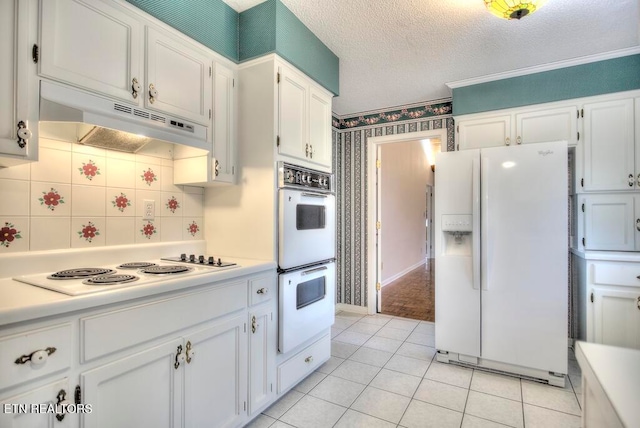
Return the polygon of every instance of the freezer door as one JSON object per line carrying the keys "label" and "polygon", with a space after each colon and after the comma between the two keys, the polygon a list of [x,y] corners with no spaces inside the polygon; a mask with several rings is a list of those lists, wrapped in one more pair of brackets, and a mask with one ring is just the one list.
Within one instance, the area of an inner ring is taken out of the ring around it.
{"label": "freezer door", "polygon": [[[480,154],[479,150],[467,150],[457,152],[437,153],[434,186],[435,198],[434,217],[435,239],[435,343],[437,349],[476,357],[480,356],[480,264],[479,253],[480,239],[479,228]],[[465,232],[456,234],[456,229]],[[471,222],[471,233],[467,232]]]}
{"label": "freezer door", "polygon": [[567,374],[568,229],[568,182],[566,141],[481,150],[482,238],[482,357],[521,366]]}

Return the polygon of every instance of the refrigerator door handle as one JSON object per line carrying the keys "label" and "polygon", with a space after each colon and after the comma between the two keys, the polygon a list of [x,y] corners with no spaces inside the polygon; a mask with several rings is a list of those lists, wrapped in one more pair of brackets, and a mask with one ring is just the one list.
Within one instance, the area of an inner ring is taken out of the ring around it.
{"label": "refrigerator door handle", "polygon": [[479,290],[481,285],[481,254],[480,243],[481,239],[480,234],[480,174],[481,170],[479,158],[474,158],[472,164],[472,285],[473,289]]}
{"label": "refrigerator door handle", "polygon": [[480,205],[480,221],[481,225],[480,228],[481,234],[480,238],[481,242],[480,254],[481,260],[481,266],[484,266],[481,270],[481,290],[488,291],[489,275],[489,268],[487,263],[488,259],[489,235],[487,230],[488,224],[488,209],[489,203],[488,180],[489,168],[487,167],[489,163],[489,159],[485,156],[482,160],[484,167],[481,166],[480,171],[481,200]]}

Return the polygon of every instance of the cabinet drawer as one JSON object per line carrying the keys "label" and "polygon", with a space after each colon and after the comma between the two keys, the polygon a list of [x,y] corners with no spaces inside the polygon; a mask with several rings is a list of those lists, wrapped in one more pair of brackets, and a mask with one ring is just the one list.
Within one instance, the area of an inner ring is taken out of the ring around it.
{"label": "cabinet drawer", "polygon": [[640,287],[640,279],[637,277],[640,276],[640,263],[626,262],[600,262],[591,264],[591,274],[590,283],[596,285],[608,285],[625,286]]}
{"label": "cabinet drawer", "polygon": [[[68,368],[71,362],[72,326],[67,323],[46,328],[28,331],[6,337],[0,338],[0,389],[35,379]],[[23,361],[29,356],[33,356],[33,361],[26,361],[22,364],[16,363],[16,360],[24,356]]]}
{"label": "cabinet drawer", "polygon": [[156,301],[80,319],[81,363],[175,332],[244,308],[247,301],[247,281],[243,280],[218,286],[208,290]]}
{"label": "cabinet drawer", "polygon": [[261,277],[249,280],[249,287],[250,291],[249,300],[249,305],[253,306],[254,305],[262,303],[268,301],[272,299],[277,290],[275,283],[270,276]]}
{"label": "cabinet drawer", "polygon": [[278,394],[289,389],[329,359],[331,350],[330,335],[326,335],[278,367]]}

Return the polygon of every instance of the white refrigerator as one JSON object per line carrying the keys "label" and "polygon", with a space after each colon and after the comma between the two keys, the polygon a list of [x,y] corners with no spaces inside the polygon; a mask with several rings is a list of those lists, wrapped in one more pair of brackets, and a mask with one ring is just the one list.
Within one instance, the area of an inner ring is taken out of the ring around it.
{"label": "white refrigerator", "polygon": [[439,361],[474,365],[546,380],[551,384],[563,386],[567,368],[568,326],[568,174],[566,141],[439,153],[436,158],[435,179],[435,340]]}

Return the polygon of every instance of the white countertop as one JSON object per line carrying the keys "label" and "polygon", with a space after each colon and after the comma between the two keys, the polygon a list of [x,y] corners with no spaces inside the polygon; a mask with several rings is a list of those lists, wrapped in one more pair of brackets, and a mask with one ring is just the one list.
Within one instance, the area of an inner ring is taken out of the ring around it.
{"label": "white countertop", "polygon": [[[11,275],[0,279],[0,327],[18,323],[126,301],[199,286],[215,282],[222,281],[271,269],[275,270],[277,266],[275,262],[246,259],[235,257],[231,258],[241,267],[186,277],[178,277],[148,284],[134,285],[124,288],[78,296],[71,296],[16,281],[11,278],[20,274],[28,274],[54,271],[72,267],[78,262],[69,262],[69,256],[76,253],[68,252],[62,254],[41,252],[39,253],[24,253],[15,257],[3,256],[0,260],[0,275]],[[120,247],[116,253],[101,251],[86,258],[97,257],[105,264],[114,262],[136,261],[169,255],[177,255],[185,249],[173,248],[168,253],[165,245],[159,245],[151,251],[144,251],[152,248],[148,245],[143,249],[138,246],[132,249],[138,256],[131,258],[126,254],[132,246]],[[32,267],[27,270],[28,264]]]}
{"label": "white countertop", "polygon": [[621,421],[625,427],[640,427],[640,414],[638,407],[640,400],[640,350],[610,346],[595,343],[577,342],[576,351],[576,357],[581,367],[583,374],[588,381],[593,381],[592,376],[601,386]]}
{"label": "white countertop", "polygon": [[587,260],[610,261],[639,262],[640,262],[640,252],[636,252],[608,251],[581,251],[570,247],[570,252],[577,256]]}

